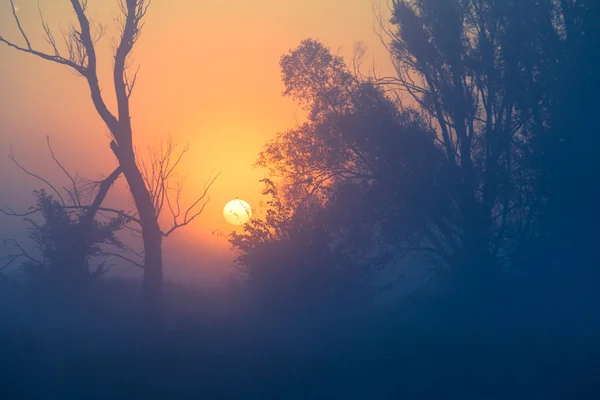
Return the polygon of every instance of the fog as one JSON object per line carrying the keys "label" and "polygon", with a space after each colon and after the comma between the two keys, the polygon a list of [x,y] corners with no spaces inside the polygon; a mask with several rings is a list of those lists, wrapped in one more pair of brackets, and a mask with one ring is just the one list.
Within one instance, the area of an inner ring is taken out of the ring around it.
{"label": "fog", "polygon": [[[410,0],[381,5],[377,2],[173,1],[128,0],[121,2],[42,2],[37,10],[27,2],[0,1],[0,151],[0,247],[0,395],[2,399],[255,399],[600,399],[600,271],[598,267],[600,146],[596,113],[600,106],[598,61],[600,5],[596,0],[540,0],[529,2]],[[235,198],[252,207],[239,226],[223,217],[223,206]]]}

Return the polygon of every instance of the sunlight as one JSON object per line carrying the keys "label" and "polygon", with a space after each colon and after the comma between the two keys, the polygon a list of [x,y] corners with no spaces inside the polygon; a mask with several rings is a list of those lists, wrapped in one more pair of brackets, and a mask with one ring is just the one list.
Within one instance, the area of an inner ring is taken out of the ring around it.
{"label": "sunlight", "polygon": [[600,220],[596,182],[600,180],[599,94],[600,0],[493,1],[489,0],[306,0],[300,1],[0,0],[0,344],[2,399],[162,398],[332,398],[557,398],[600,398],[598,378],[600,299],[597,243]]}
{"label": "sunlight", "polygon": [[223,214],[227,222],[233,225],[242,225],[248,221],[252,215],[251,208],[249,204],[243,200],[239,199],[234,199],[226,204],[223,210]]}

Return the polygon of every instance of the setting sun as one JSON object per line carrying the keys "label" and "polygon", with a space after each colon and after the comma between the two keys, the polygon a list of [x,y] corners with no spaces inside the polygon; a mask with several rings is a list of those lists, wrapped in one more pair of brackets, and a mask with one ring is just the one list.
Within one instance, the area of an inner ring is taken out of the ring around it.
{"label": "setting sun", "polygon": [[233,225],[241,225],[247,222],[250,218],[252,214],[250,205],[243,200],[239,199],[234,199],[226,204],[223,210],[223,214],[227,222]]}
{"label": "setting sun", "polygon": [[600,0],[171,0],[0,0],[0,326],[1,362],[14,377],[2,380],[3,399],[115,397],[192,398],[403,398],[479,398],[483,392],[497,398],[600,397],[597,370],[600,313],[587,312],[600,306],[598,257],[599,197],[594,182],[600,181],[600,141],[596,111],[600,106]]}

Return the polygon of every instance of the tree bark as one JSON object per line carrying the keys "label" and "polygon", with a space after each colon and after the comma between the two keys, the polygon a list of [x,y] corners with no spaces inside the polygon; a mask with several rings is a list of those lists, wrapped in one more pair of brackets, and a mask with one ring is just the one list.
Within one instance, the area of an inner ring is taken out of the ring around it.
{"label": "tree bark", "polygon": [[54,48],[54,53],[46,53],[34,49],[20,23],[14,2],[10,2],[17,27],[28,46],[24,47],[0,37],[0,42],[19,51],[37,56],[42,59],[67,66],[86,79],[94,107],[112,134],[111,148],[115,154],[128,184],[138,212],[143,235],[145,264],[144,271],[144,303],[147,316],[154,320],[160,319],[163,298],[162,250],[161,252],[162,234],[150,192],[135,159],[133,148],[131,120],[129,106],[129,99],[135,83],[135,74],[131,77],[127,76],[128,58],[138,38],[143,25],[142,21],[150,4],[149,0],[126,0],[121,3],[121,9],[124,18],[121,37],[116,48],[114,61],[113,76],[118,111],[118,115],[113,115],[105,103],[99,83],[97,71],[98,63],[95,45],[98,38],[93,32],[93,27],[87,15],[87,1],[71,0],[70,2],[80,27],[71,26],[64,36],[66,44],[70,51],[67,58],[60,55],[50,31],[43,21],[43,27],[46,32],[46,39]]}
{"label": "tree bark", "polygon": [[162,234],[149,190],[144,180],[141,172],[135,160],[135,156],[131,148],[123,149],[113,141],[110,146],[117,157],[124,176],[129,186],[139,217],[142,233],[144,248],[143,306],[145,315],[149,323],[158,323],[162,320],[163,302],[163,276],[162,253]]}

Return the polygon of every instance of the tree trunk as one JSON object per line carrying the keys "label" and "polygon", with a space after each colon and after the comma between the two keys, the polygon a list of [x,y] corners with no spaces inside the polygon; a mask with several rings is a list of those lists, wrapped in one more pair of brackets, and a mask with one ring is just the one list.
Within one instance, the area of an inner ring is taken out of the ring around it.
{"label": "tree trunk", "polygon": [[485,311],[498,296],[498,292],[500,281],[500,271],[497,262],[490,249],[490,242],[489,219],[479,211],[481,206],[475,203],[470,210],[464,210],[463,239],[459,250],[455,256],[452,268],[453,282],[454,288],[460,298],[466,301],[472,311]]}
{"label": "tree trunk", "polygon": [[150,193],[146,185],[141,172],[138,167],[132,150],[126,151],[112,144],[113,150],[117,156],[123,173],[130,188],[131,193],[138,212],[142,233],[144,249],[143,301],[145,316],[148,322],[158,324],[162,321],[163,303],[163,276],[162,253],[162,235]]}

